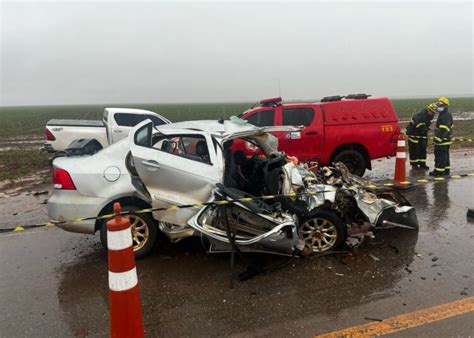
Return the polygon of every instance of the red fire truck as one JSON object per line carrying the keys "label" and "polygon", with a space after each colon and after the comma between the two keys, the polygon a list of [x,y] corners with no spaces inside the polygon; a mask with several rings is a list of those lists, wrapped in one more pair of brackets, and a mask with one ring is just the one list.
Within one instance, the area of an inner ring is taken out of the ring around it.
{"label": "red fire truck", "polygon": [[284,151],[289,155],[297,157],[302,162],[316,161],[324,165],[340,161],[346,164],[352,173],[362,176],[366,169],[371,169],[371,160],[384,157],[395,156],[398,136],[400,132],[399,119],[389,98],[384,97],[372,98],[365,94],[352,94],[354,95],[325,97],[318,103],[283,103],[281,97],[259,101],[260,105],[243,112],[240,117],[257,126],[271,126],[290,125],[303,127],[300,132],[274,132],[279,140],[279,150]]}

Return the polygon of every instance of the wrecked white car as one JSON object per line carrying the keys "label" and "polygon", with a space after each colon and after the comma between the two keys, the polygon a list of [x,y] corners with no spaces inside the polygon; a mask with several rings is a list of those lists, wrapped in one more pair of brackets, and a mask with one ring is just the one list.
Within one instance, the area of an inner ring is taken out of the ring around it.
{"label": "wrecked white car", "polygon": [[[297,131],[296,127],[257,127],[237,118],[229,120],[209,121],[192,121],[154,127],[152,121],[143,121],[129,135],[131,155],[127,157],[126,165],[136,189],[154,208],[153,217],[159,221],[159,230],[173,241],[192,236],[199,236],[207,243],[209,252],[232,252],[236,251],[261,252],[290,255],[332,251],[345,241],[351,245],[358,245],[371,227],[396,226],[418,229],[415,211],[403,197],[397,193],[369,188],[370,184],[349,174],[343,165],[316,170],[296,164],[283,153],[277,152],[277,139],[268,133],[276,130]],[[244,148],[254,150],[253,157],[240,150],[245,142],[252,145]]]}

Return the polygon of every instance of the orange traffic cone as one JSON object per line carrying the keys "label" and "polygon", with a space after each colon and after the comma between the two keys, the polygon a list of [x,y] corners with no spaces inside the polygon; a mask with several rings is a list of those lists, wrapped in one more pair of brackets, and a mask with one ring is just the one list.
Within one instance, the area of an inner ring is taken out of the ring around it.
{"label": "orange traffic cone", "polygon": [[404,134],[400,133],[398,138],[397,145],[397,149],[395,167],[395,171],[394,178],[393,182],[395,187],[402,188],[406,188],[409,183],[406,177],[406,153],[405,149],[406,143]]}
{"label": "orange traffic cone", "polygon": [[109,291],[110,313],[110,333],[111,337],[144,337],[144,329],[141,306],[137,275],[133,250],[133,246],[130,223],[129,219],[120,215],[121,207],[119,203],[115,203],[114,208],[115,218],[107,222],[108,263],[109,267]]}

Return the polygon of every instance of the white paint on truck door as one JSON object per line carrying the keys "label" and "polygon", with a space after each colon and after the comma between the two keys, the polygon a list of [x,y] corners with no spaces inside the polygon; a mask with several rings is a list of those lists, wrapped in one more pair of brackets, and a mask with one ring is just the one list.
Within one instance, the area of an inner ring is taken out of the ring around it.
{"label": "white paint on truck door", "polygon": [[137,124],[135,119],[140,115],[128,113],[115,112],[111,111],[108,117],[108,124],[109,136],[111,143],[115,143],[127,137],[131,129]]}

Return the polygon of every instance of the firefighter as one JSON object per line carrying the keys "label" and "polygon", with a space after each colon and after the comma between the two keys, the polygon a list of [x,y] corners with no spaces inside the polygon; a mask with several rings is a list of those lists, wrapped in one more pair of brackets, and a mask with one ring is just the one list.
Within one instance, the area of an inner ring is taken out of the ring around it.
{"label": "firefighter", "polygon": [[428,138],[427,137],[429,128],[432,120],[438,107],[436,103],[432,103],[418,113],[413,116],[406,130],[406,134],[408,139],[410,163],[413,169],[421,168],[420,169],[428,170],[429,168],[426,164],[426,151]]}
{"label": "firefighter", "polygon": [[449,149],[452,142],[453,130],[452,132],[453,124],[453,116],[448,112],[449,100],[444,97],[440,97],[437,102],[439,115],[437,119],[436,126],[434,133],[434,144],[435,166],[434,170],[429,174],[432,176],[446,176],[450,175],[450,166]]}

